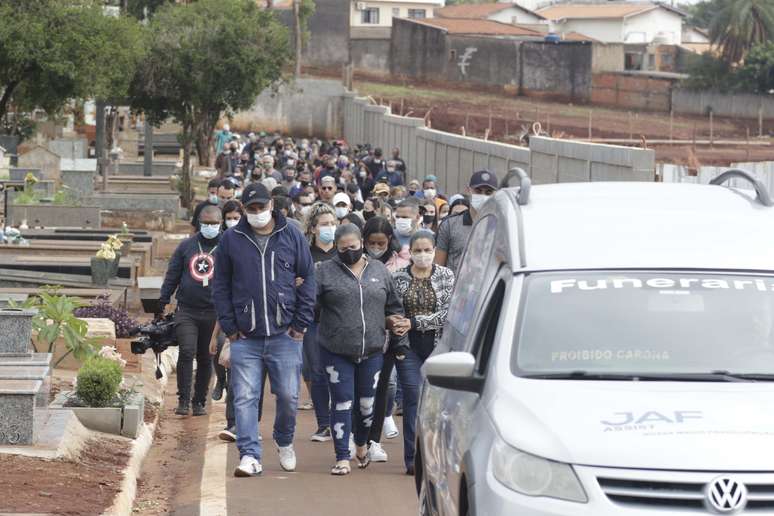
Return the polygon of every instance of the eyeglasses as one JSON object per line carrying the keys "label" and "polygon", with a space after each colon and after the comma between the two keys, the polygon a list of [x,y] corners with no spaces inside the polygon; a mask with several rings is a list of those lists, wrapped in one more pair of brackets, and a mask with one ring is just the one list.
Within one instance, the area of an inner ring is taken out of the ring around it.
{"label": "eyeglasses", "polygon": [[325,191],[329,191],[334,190],[335,187],[329,186],[325,186],[321,187],[321,190]]}

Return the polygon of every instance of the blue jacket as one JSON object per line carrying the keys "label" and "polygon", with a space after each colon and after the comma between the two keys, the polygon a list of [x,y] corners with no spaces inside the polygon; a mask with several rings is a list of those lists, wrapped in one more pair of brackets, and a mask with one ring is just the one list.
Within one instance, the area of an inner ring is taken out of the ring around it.
{"label": "blue jacket", "polygon": [[[217,265],[213,285],[213,299],[222,331],[228,336],[239,332],[248,337],[265,337],[284,333],[291,327],[298,331],[304,331],[314,320],[316,288],[313,262],[307,240],[298,229],[288,224],[284,216],[275,210],[273,215],[276,226],[266,245],[265,253],[261,253],[252,228],[244,216],[235,227],[227,230],[221,237],[215,255]],[[302,286],[296,287],[296,277],[304,278]]]}

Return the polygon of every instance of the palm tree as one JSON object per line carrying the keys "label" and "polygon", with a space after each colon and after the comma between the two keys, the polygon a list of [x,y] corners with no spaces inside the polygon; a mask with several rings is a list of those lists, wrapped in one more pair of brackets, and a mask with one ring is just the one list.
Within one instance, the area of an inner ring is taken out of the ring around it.
{"label": "palm tree", "polygon": [[740,62],[751,48],[757,44],[766,42],[774,38],[774,0],[726,0],[725,4],[715,16],[710,25],[710,38],[713,44],[720,48],[723,59],[731,65]]}

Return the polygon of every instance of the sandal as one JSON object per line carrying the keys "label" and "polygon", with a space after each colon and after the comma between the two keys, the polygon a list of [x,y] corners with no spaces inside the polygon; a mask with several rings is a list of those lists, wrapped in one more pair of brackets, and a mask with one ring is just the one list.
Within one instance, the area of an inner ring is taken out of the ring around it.
{"label": "sandal", "polygon": [[356,453],[356,458],[358,462],[358,468],[363,469],[367,468],[371,461],[367,446],[357,447],[357,451],[365,450],[365,455],[361,456]]}
{"label": "sandal", "polygon": [[349,461],[343,460],[337,462],[335,466],[331,470],[331,475],[338,476],[342,476],[349,475],[351,471],[351,467],[350,466]]}

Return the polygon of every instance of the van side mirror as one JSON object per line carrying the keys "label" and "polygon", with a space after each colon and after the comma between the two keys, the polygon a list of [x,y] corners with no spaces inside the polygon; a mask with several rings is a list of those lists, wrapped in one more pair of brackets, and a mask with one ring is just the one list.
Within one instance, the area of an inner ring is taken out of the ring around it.
{"label": "van side mirror", "polygon": [[472,392],[480,394],[484,384],[484,379],[474,375],[476,363],[475,357],[471,354],[466,352],[449,352],[428,357],[423,366],[423,372],[429,384],[438,387],[453,390]]}

